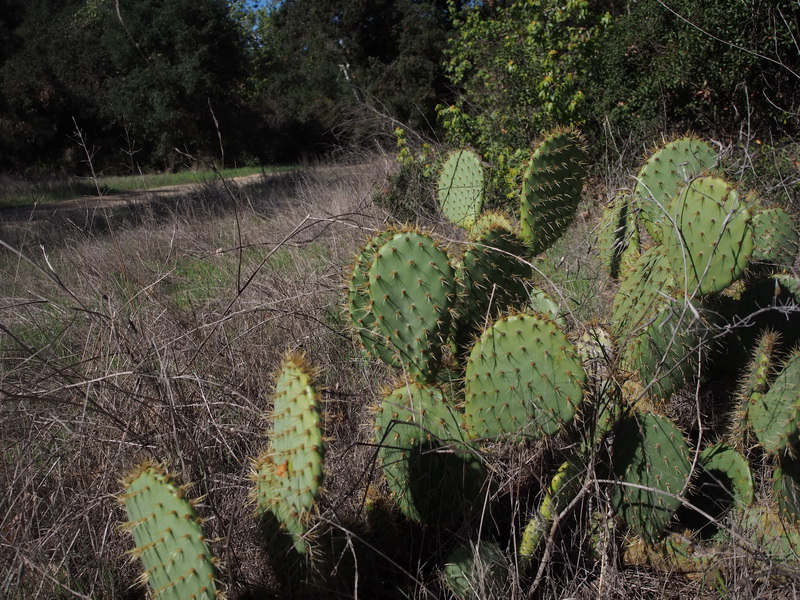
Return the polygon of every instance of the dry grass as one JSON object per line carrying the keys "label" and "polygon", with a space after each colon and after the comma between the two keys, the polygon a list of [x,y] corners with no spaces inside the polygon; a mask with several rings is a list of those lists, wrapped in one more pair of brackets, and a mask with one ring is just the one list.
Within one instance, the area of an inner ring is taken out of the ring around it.
{"label": "dry grass", "polygon": [[341,310],[343,270],[358,242],[380,223],[367,200],[385,165],[375,164],[312,169],[302,176],[287,175],[253,190],[203,189],[205,205],[189,198],[184,205],[140,209],[132,226],[121,223],[99,234],[69,222],[16,224],[3,239],[17,242],[2,249],[1,418],[0,519],[0,595],[7,597],[121,597],[134,581],[137,567],[124,558],[131,541],[116,528],[125,516],[113,496],[120,491],[118,480],[138,461],[148,456],[164,462],[186,482],[195,482],[191,493],[203,496],[210,536],[223,540],[216,547],[235,590],[264,580],[264,560],[247,495],[249,461],[263,445],[274,370],[286,349],[302,348],[322,371],[331,433],[349,447],[332,447],[330,469],[346,471],[336,463],[338,454],[355,476],[367,463],[350,445],[357,440],[343,427],[365,421],[364,406],[377,394],[375,373],[359,360]]}
{"label": "dry grass", "polygon": [[[265,445],[274,372],[286,350],[302,350],[320,370],[327,444],[326,493],[320,505],[321,522],[340,534],[336,571],[319,597],[399,597],[398,582],[415,598],[449,598],[438,576],[446,553],[458,542],[474,541],[477,531],[500,542],[515,565],[515,544],[555,469],[570,450],[567,435],[526,447],[487,449],[493,487],[486,510],[456,531],[410,526],[387,508],[372,443],[373,404],[395,375],[360,356],[342,308],[345,274],[358,244],[384,226],[386,216],[370,202],[392,165],[375,159],[367,164],[342,164],[276,177],[252,187],[229,189],[213,184],[179,200],[133,207],[115,215],[99,213],[71,215],[68,220],[5,224],[3,229],[0,348],[0,596],[8,598],[140,598],[146,591],[135,583],[139,566],[126,558],[132,541],[118,526],[126,518],[116,499],[123,474],[147,457],[163,462],[203,500],[204,527],[221,561],[230,598],[281,597],[280,564],[269,554],[248,500],[250,461]],[[554,531],[539,580],[513,567],[500,595],[505,598],[643,598],[780,597],[794,592],[794,578],[776,586],[756,573],[748,554],[731,548],[727,589],[653,569],[623,567],[624,541],[612,536],[591,544],[593,532],[580,527],[593,513],[608,514],[607,490],[592,484]],[[588,196],[567,236],[541,259],[542,283],[556,287],[570,323],[604,318],[612,286],[589,249],[603,196],[599,190]],[[440,223],[437,230],[457,248],[458,233]],[[364,518],[367,497],[376,510]],[[359,570],[347,572],[354,557]]]}

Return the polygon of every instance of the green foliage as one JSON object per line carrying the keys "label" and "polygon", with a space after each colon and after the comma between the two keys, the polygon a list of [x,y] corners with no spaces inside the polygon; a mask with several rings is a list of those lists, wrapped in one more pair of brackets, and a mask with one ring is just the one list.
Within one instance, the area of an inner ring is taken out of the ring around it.
{"label": "green foliage", "polygon": [[596,51],[590,62],[592,75],[587,81],[587,112],[598,137],[601,125],[637,139],[655,130],[668,131],[693,130],[717,138],[727,134],[736,135],[745,120],[750,132],[773,130],[797,131],[796,122],[798,80],[795,63],[799,8],[793,1],[760,2],[749,0],[670,1],[642,0],[615,5],[609,26],[603,29],[596,41]]}
{"label": "green foliage", "polygon": [[153,597],[162,600],[212,600],[220,596],[218,589],[216,560],[211,553],[202,532],[199,520],[191,502],[185,499],[183,492],[161,466],[150,463],[144,463],[129,473],[123,483],[125,491],[120,498],[126,508],[129,520],[125,527],[131,531],[136,545],[132,553],[142,561],[144,569],[141,579],[149,585]]}
{"label": "green foliage", "polygon": [[528,147],[541,131],[559,125],[580,124],[583,120],[588,59],[594,50],[594,40],[608,23],[608,15],[593,9],[586,0],[574,0],[567,2],[525,0],[495,7],[477,5],[464,9],[455,24],[455,31],[447,50],[446,72],[451,82],[460,88],[461,93],[454,104],[439,107],[439,118],[453,144],[474,146],[491,163],[502,169],[513,160],[514,149]]}

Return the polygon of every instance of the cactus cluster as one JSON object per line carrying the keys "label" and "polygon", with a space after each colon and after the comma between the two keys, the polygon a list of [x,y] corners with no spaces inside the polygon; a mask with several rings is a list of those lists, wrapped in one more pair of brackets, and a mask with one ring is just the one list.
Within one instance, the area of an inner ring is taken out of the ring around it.
{"label": "cactus cluster", "polygon": [[[431,233],[409,228],[383,230],[366,242],[355,259],[347,283],[347,311],[366,358],[381,360],[396,373],[396,384],[375,403],[374,441],[384,484],[373,487],[367,510],[373,523],[392,521],[380,507],[392,504],[409,523],[460,539],[477,511],[495,511],[497,455],[544,439],[556,469],[526,513],[519,538],[502,541],[489,532],[443,556],[439,550],[419,562],[439,564],[441,582],[460,597],[480,597],[480,590],[501,588],[508,567],[504,545],[513,547],[523,574],[539,560],[557,521],[572,510],[572,525],[591,531],[599,513],[587,497],[603,502],[616,519],[607,527],[635,538],[625,559],[684,572],[719,567],[716,545],[723,543],[730,528],[719,527],[729,513],[768,537],[765,547],[783,557],[800,536],[795,525],[781,533],[776,520],[800,521],[800,352],[790,349],[800,336],[795,318],[788,327],[773,318],[784,302],[796,302],[800,284],[786,269],[797,258],[798,236],[786,213],[745,194],[719,175],[706,172],[718,162],[713,148],[695,137],[675,139],[654,152],[637,175],[634,192],[616,197],[601,220],[598,250],[617,290],[606,323],[567,323],[554,300],[534,284],[531,260],[564,234],[580,199],[586,159],[580,135],[570,129],[548,134],[532,152],[520,189],[518,214],[481,213],[482,191],[481,159],[468,150],[451,153],[438,180],[443,214],[467,230],[463,242],[446,244]],[[308,555],[321,482],[324,450],[312,370],[297,356],[288,356],[276,380],[270,448],[253,464],[254,497],[260,515],[272,515],[290,537],[297,553]],[[697,395],[708,379],[726,377],[724,366],[734,366],[746,375],[717,386],[730,416],[709,438],[671,415],[671,402],[688,392]],[[161,502],[146,496],[140,469],[126,481],[126,502],[134,524]],[[191,551],[207,563],[213,576],[214,560],[198,546]],[[679,528],[695,527],[700,540],[677,533]],[[756,489],[772,488],[756,509]],[[133,532],[141,548],[151,543],[135,527]],[[145,566],[152,581],[158,568],[152,561]],[[710,514],[715,534],[707,534]]]}

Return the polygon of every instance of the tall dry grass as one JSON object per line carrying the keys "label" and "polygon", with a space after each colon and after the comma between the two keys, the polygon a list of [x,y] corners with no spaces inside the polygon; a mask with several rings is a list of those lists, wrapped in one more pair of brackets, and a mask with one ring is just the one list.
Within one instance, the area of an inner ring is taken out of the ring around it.
{"label": "tall dry grass", "polygon": [[371,208],[370,196],[388,165],[374,159],[371,163],[309,168],[304,173],[276,176],[250,189],[211,185],[167,206],[132,206],[123,214],[5,224],[1,254],[0,373],[0,596],[7,598],[113,598],[142,596],[143,588],[134,586],[139,568],[125,556],[132,542],[118,527],[125,517],[115,498],[124,472],[146,457],[165,462],[197,496],[204,496],[202,512],[223,564],[232,593],[270,580],[269,567],[247,498],[249,461],[265,443],[273,373],[286,349],[302,349],[320,370],[332,443],[328,468],[343,475],[342,486],[356,485],[359,471],[367,471],[371,452],[356,445],[367,436],[359,425],[382,380],[356,353],[342,310],[343,271],[360,241],[384,219]]}

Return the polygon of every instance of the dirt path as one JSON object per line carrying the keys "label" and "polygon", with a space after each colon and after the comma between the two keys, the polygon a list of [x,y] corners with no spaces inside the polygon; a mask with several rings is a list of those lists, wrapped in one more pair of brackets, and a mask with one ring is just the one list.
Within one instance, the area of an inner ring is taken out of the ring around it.
{"label": "dirt path", "polygon": [[[203,184],[197,183],[190,183],[139,190],[126,191],[122,193],[105,195],[101,197],[93,196],[86,196],[42,204],[28,206],[0,209],[0,222],[9,222],[33,220],[39,220],[55,216],[59,214],[73,214],[77,211],[86,212],[92,212],[103,209],[112,209],[147,202],[177,197]],[[271,177],[272,173],[260,174],[255,174],[227,179],[226,181],[241,185],[258,182],[265,177]]]}

